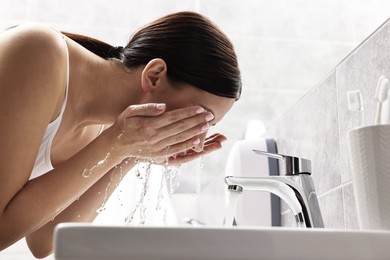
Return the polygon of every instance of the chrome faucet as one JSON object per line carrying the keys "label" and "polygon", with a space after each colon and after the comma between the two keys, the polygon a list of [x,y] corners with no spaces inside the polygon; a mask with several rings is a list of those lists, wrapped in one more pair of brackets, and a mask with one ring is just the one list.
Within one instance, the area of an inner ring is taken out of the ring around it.
{"label": "chrome faucet", "polygon": [[280,197],[287,204],[294,215],[298,226],[301,227],[316,227],[323,228],[324,225],[315,190],[311,175],[311,161],[306,159],[285,155],[266,152],[265,151],[253,150],[255,153],[284,161],[285,176],[253,177],[240,177],[228,176],[224,178],[230,192],[245,192],[245,190],[262,191],[270,192]]}

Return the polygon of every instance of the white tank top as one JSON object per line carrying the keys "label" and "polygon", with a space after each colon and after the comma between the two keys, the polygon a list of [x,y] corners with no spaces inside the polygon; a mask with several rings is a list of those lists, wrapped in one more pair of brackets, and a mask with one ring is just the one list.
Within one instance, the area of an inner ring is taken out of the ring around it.
{"label": "white tank top", "polygon": [[29,178],[30,180],[34,178],[38,177],[44,174],[53,169],[50,157],[51,148],[53,139],[56,134],[62,119],[63,114],[66,106],[68,93],[69,71],[69,53],[67,44],[64,36],[61,34],[64,39],[65,44],[66,48],[67,57],[66,86],[64,102],[63,102],[59,116],[53,121],[49,123],[41,143],[32,173]]}

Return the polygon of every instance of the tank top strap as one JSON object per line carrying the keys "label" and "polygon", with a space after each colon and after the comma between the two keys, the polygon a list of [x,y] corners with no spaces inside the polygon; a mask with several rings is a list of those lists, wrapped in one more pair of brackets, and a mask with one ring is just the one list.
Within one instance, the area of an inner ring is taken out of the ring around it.
{"label": "tank top strap", "polygon": [[66,49],[66,71],[65,94],[62,106],[59,114],[56,119],[49,123],[47,127],[39,148],[37,156],[30,179],[38,177],[48,172],[53,169],[51,161],[51,148],[53,140],[57,132],[63,116],[66,107],[68,95],[69,89],[68,91],[69,85],[69,52],[68,47],[65,36],[57,30],[54,30],[61,34],[63,38]]}

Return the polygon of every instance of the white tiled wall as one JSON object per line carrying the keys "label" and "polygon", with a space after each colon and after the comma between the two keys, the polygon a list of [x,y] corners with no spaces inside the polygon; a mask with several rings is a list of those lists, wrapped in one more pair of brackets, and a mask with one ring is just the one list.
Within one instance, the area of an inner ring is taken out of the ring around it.
{"label": "white tiled wall", "polygon": [[[208,216],[220,214],[224,167],[229,149],[235,141],[242,138],[247,122],[254,118],[262,120],[267,126],[279,118],[334,67],[356,46],[388,17],[390,2],[386,0],[253,0],[185,0],[55,0],[0,0],[0,30],[26,20],[33,20],[47,23],[59,29],[80,33],[95,37],[115,45],[124,45],[135,29],[158,17],[171,12],[185,10],[199,11],[209,17],[221,27],[234,42],[242,72],[244,87],[242,97],[225,119],[213,130],[226,134],[230,140],[224,144],[225,149],[203,159],[204,167],[202,176],[203,190],[214,211],[198,216],[204,221],[215,221]],[[0,253],[0,259],[31,259],[22,253],[18,257],[18,249],[12,253],[8,251]],[[335,181],[340,183],[340,177],[334,180],[324,177],[324,190]]]}

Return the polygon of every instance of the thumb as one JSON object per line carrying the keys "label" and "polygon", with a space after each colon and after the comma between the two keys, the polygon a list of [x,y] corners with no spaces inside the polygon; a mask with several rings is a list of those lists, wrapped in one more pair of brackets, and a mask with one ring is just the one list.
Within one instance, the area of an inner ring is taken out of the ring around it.
{"label": "thumb", "polygon": [[162,114],[166,109],[166,104],[162,103],[150,103],[146,104],[138,105],[133,105],[128,107],[125,112],[125,116],[126,118],[130,117],[139,116],[156,116]]}

